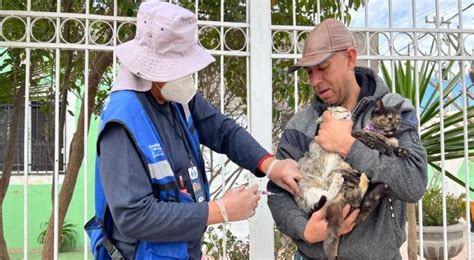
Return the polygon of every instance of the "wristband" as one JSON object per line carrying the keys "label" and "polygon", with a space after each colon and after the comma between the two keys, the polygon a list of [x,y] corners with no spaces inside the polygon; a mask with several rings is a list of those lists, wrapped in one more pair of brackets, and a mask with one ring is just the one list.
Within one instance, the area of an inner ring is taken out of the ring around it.
{"label": "wristband", "polygon": [[224,206],[222,201],[220,200],[222,199],[218,199],[217,201],[216,199],[216,202],[218,206],[220,209],[221,214],[224,220],[224,223],[227,224],[228,222],[228,218],[227,213]]}
{"label": "wristband", "polygon": [[278,160],[276,159],[274,159],[270,164],[266,173],[266,175],[269,179],[270,177],[271,172],[273,168],[273,167]]}
{"label": "wristband", "polygon": [[267,154],[261,158],[258,162],[258,164],[257,168],[261,171],[263,172],[262,167],[263,162],[267,159],[271,157],[275,157],[271,154],[269,153]]}

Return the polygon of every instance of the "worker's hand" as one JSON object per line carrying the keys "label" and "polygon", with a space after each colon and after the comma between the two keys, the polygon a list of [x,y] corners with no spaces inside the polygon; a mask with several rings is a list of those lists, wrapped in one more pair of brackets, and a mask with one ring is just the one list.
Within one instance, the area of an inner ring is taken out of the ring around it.
{"label": "worker's hand", "polygon": [[297,182],[303,178],[303,177],[299,170],[299,166],[297,162],[291,159],[278,160],[272,158],[273,161],[270,163],[270,167],[266,170],[266,176],[273,182],[277,185],[294,195],[301,197],[303,197],[302,193],[299,187]]}
{"label": "worker's hand", "polygon": [[228,190],[223,197],[219,199],[220,202],[225,209],[227,215],[228,221],[234,221],[243,220],[251,217],[255,214],[255,210],[258,205],[258,201],[260,200],[260,195],[257,195],[258,187],[256,184],[246,189],[245,186],[242,186]]}

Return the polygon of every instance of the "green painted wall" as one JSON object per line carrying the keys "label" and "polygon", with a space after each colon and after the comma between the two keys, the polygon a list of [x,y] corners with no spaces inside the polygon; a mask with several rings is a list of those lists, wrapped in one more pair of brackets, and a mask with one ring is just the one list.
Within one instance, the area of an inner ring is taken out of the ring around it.
{"label": "green painted wall", "polygon": [[[89,131],[88,146],[88,210],[88,218],[84,221],[84,167],[81,168],[77,181],[73,197],[65,220],[76,225],[77,239],[76,247],[81,248],[83,244],[84,233],[83,228],[84,223],[94,214],[94,169],[96,149],[95,143],[97,136],[98,120],[93,120]],[[24,211],[24,190],[23,185],[10,185],[5,200],[3,209],[5,238],[9,249],[14,252],[23,250],[24,242],[24,219],[23,215]],[[47,185],[42,185],[30,184],[28,190],[28,239],[29,251],[42,248],[36,241],[40,230],[41,223],[48,221],[51,214],[52,205],[51,200],[51,184]]]}
{"label": "green painted wall", "polygon": [[[468,171],[469,177],[470,187],[474,187],[474,161],[470,160],[468,162]],[[466,177],[465,176],[465,164],[464,161],[459,171],[457,176],[462,180],[465,181]],[[470,199],[474,201],[474,192],[470,192]]]}

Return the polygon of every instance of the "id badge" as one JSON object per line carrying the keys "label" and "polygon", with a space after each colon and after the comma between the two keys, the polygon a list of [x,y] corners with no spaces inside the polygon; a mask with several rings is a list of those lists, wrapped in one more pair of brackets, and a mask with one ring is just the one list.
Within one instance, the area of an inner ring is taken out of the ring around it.
{"label": "id badge", "polygon": [[204,193],[203,188],[199,179],[199,177],[198,170],[196,166],[191,166],[193,167],[188,168],[188,173],[191,181],[193,193],[195,197],[197,202],[201,202],[205,201],[205,197]]}

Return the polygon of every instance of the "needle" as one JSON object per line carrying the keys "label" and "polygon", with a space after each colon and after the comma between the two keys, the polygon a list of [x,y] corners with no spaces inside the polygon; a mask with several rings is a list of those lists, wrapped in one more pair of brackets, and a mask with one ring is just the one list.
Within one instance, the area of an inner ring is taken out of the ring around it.
{"label": "needle", "polygon": [[260,190],[256,193],[263,195],[269,195],[267,196],[274,195],[284,195],[280,193],[274,193],[269,191],[261,190]]}

